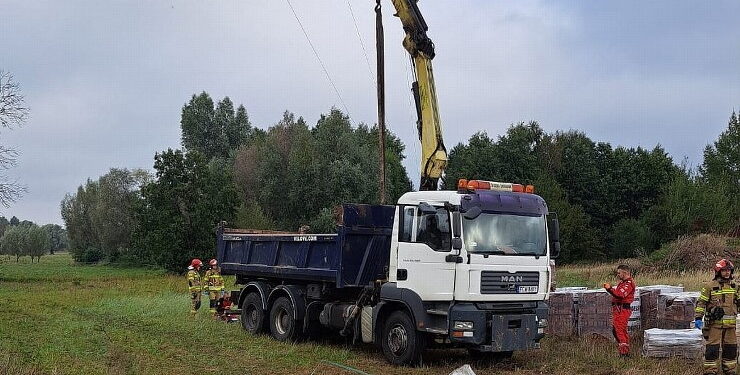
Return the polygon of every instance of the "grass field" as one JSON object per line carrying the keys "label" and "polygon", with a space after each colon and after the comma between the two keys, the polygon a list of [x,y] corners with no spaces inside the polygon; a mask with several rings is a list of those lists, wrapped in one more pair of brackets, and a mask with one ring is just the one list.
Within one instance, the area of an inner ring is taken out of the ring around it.
{"label": "grass field", "polygon": [[[470,361],[463,350],[431,350],[425,356],[424,366],[416,368],[398,368],[387,365],[380,353],[373,346],[347,347],[340,340],[291,344],[279,343],[266,336],[254,337],[245,333],[238,324],[225,324],[208,318],[206,309],[195,317],[190,317],[184,278],[166,274],[159,270],[123,268],[101,265],[75,265],[67,254],[42,257],[40,264],[31,264],[27,258],[20,261],[0,259],[0,374],[246,374],[354,374],[335,365],[349,366],[371,374],[445,374]],[[633,360],[625,361],[617,357],[614,345],[608,342],[582,339],[562,340],[546,338],[541,350],[514,354],[512,361],[502,364],[471,363],[477,374],[627,374],[631,375],[700,374],[699,364],[681,360],[654,360],[633,356]],[[613,281],[609,275],[614,265],[596,267],[565,267],[558,273],[559,285],[575,284],[596,286],[603,281]],[[690,283],[677,275],[641,275],[652,283],[683,283],[688,287],[698,286],[704,275],[693,275]],[[639,353],[639,341],[632,346],[635,354]]]}

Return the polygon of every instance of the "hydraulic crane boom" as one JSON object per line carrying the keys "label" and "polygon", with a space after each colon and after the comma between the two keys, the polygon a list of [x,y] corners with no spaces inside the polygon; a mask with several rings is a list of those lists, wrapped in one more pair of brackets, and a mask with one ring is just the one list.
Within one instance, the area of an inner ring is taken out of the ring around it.
{"label": "hydraulic crane boom", "polygon": [[421,173],[420,190],[437,190],[439,180],[442,176],[447,163],[447,153],[443,141],[432,67],[432,60],[435,55],[433,43],[426,33],[428,28],[414,0],[392,0],[394,6],[403,26],[406,35],[403,41],[404,48],[409,52],[414,70],[415,82],[411,85],[416,105],[417,115],[417,125],[421,147]]}

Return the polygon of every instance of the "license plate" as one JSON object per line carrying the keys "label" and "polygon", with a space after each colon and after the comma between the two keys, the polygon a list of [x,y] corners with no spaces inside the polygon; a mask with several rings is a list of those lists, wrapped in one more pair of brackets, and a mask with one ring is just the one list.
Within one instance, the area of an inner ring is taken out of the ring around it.
{"label": "license plate", "polygon": [[518,289],[518,293],[537,293],[538,291],[538,286],[519,286]]}

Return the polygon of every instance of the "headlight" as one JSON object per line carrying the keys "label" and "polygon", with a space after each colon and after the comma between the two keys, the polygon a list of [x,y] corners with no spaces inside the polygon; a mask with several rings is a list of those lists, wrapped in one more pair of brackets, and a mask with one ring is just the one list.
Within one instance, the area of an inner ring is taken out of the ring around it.
{"label": "headlight", "polygon": [[467,321],[454,321],[453,330],[473,330],[473,322]]}

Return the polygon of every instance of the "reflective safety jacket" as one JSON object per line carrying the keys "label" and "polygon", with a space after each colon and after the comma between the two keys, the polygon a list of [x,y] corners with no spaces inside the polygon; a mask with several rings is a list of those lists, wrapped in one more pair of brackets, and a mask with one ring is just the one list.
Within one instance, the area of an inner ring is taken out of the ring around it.
{"label": "reflective safety jacket", "polygon": [[224,280],[222,276],[218,270],[214,269],[211,269],[206,272],[205,276],[206,282],[206,290],[214,292],[219,292],[224,290]]}
{"label": "reflective safety jacket", "polygon": [[738,285],[731,279],[727,280],[723,279],[715,279],[703,287],[695,309],[695,315],[696,319],[709,316],[715,307],[721,307],[724,311],[723,316],[718,317],[710,322],[705,320],[705,324],[725,328],[735,328],[736,320],[736,316],[738,312],[738,304],[740,304],[740,294],[738,290]]}
{"label": "reflective safety jacket", "polygon": [[198,271],[194,269],[188,271],[187,276],[188,285],[189,289],[189,292],[194,293],[200,293],[202,290],[202,282],[201,277]]}

